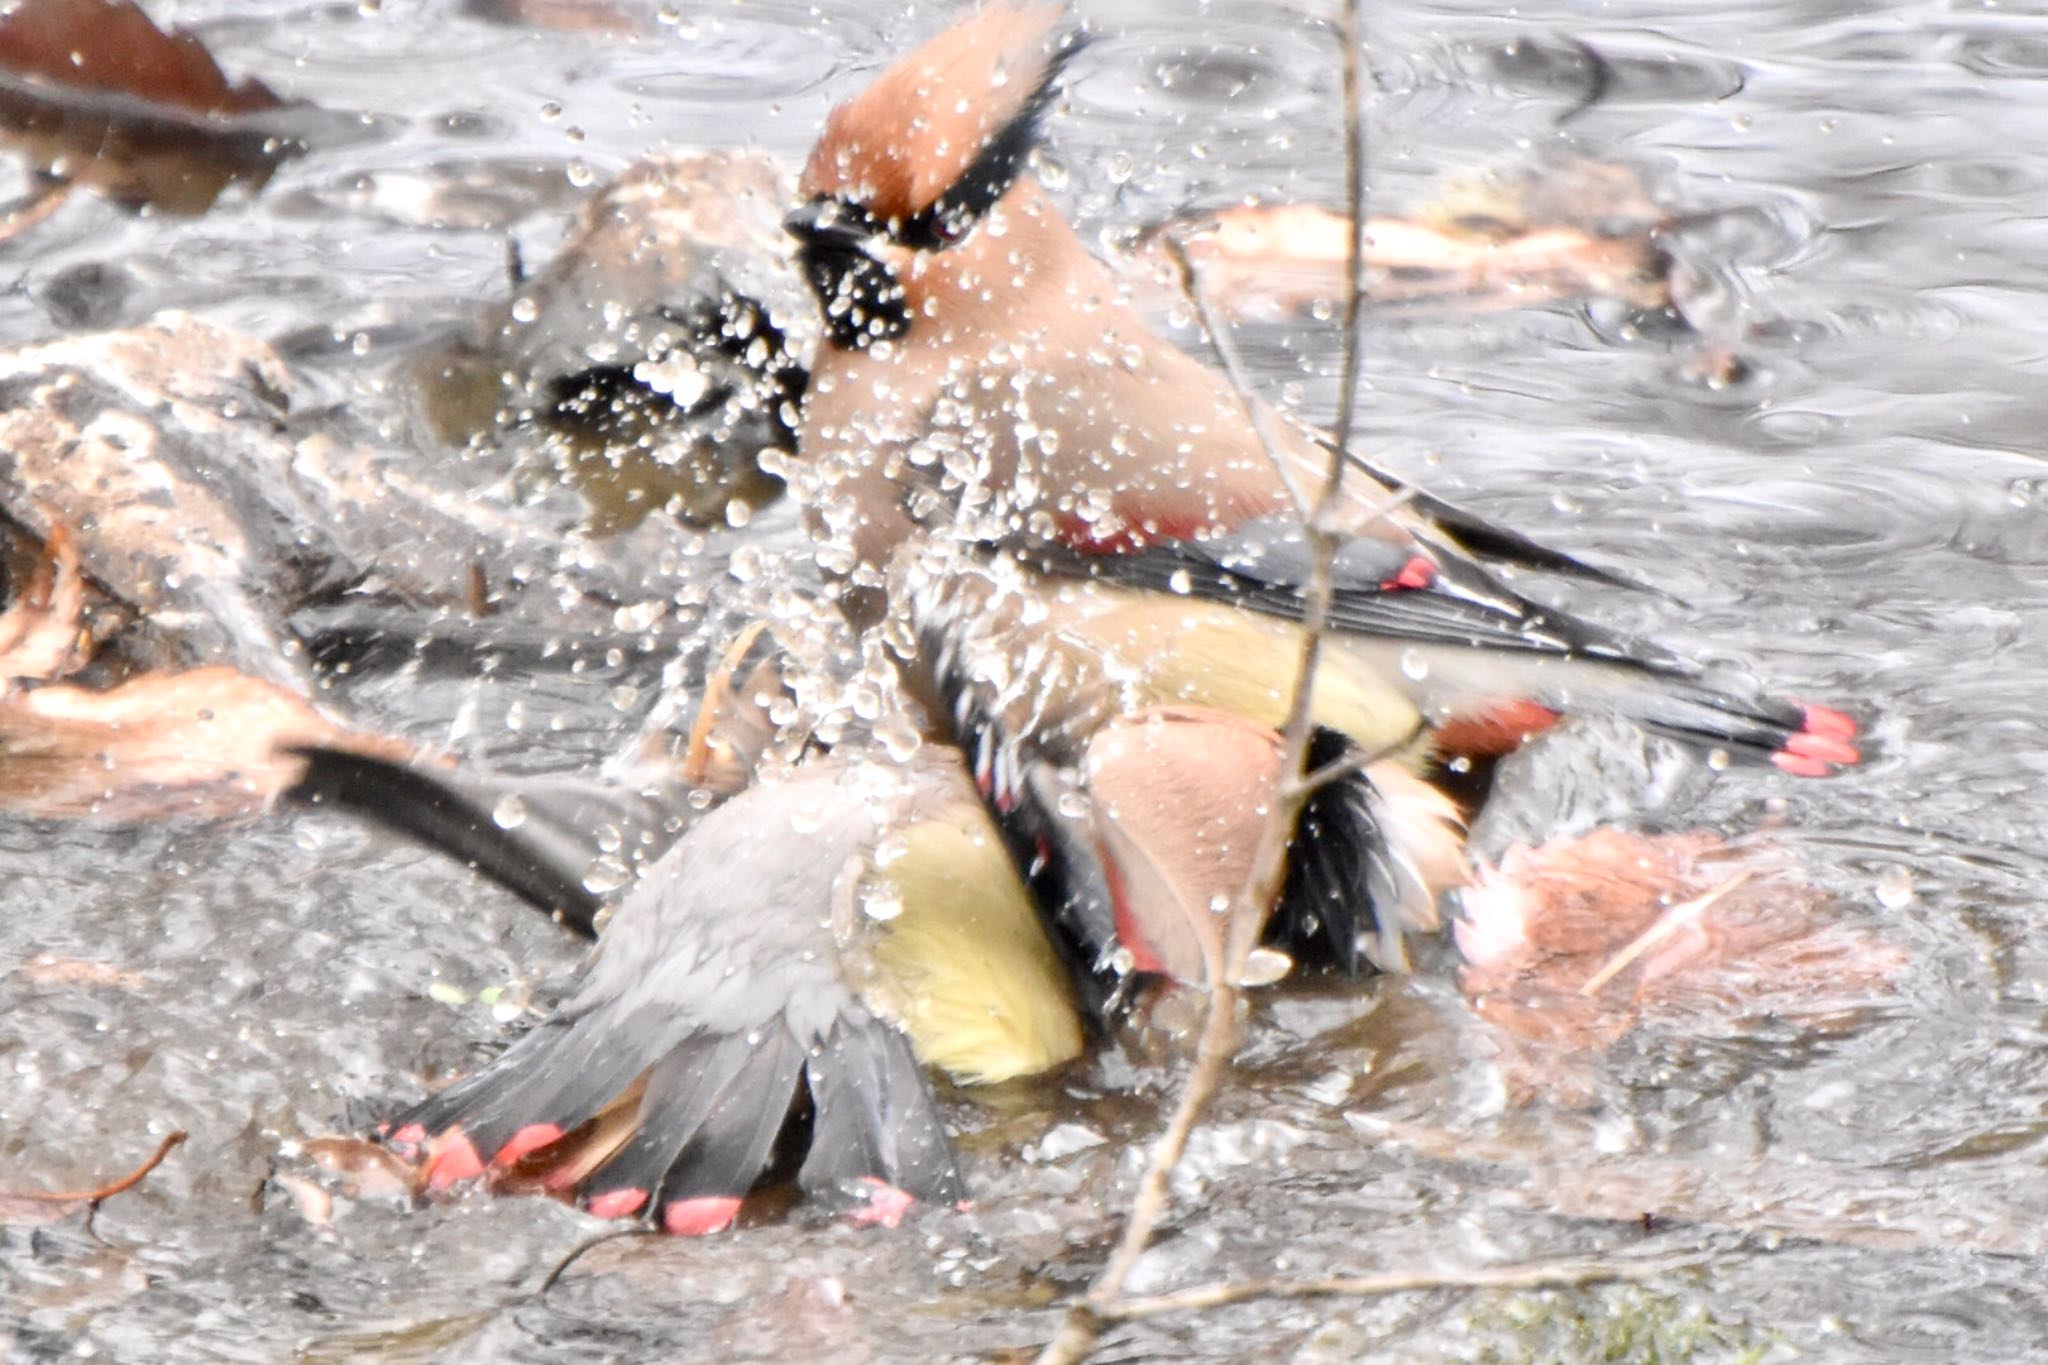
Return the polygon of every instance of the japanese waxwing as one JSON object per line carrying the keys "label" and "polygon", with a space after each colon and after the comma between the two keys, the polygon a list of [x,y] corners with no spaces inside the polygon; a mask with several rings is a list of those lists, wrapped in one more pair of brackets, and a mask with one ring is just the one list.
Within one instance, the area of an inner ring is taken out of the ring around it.
{"label": "japanese waxwing", "polygon": [[[1010,546],[1046,574],[1111,581],[1299,619],[1310,558],[1301,512],[1330,462],[1325,444],[1149,329],[1025,170],[1040,118],[1075,40],[1062,32],[1059,8],[989,6],[900,60],[832,114],[799,182],[808,203],[788,220],[826,320],[799,429],[800,476],[826,566],[866,589],[881,583],[892,550],[918,527]],[[1344,649],[1403,689],[1439,733],[1439,749],[1501,750],[1569,708],[1619,713],[1663,734],[1816,777],[1859,760],[1851,718],[1825,708],[1752,695],[1745,684],[1708,678],[1686,662],[1528,601],[1499,578],[1497,567],[1617,579],[1354,461],[1340,523],[1348,539],[1339,558],[1332,625]],[[1276,652],[1272,668],[1291,668],[1291,653]]]}
{"label": "japanese waxwing", "polygon": [[[842,750],[812,756],[697,818],[619,894],[602,938],[569,1000],[489,1065],[395,1117],[380,1130],[391,1147],[419,1161],[422,1186],[434,1192],[477,1177],[498,1189],[551,1192],[602,1216],[638,1216],[679,1234],[722,1230],[769,1167],[793,1121],[808,1113],[809,1144],[796,1179],[810,1196],[888,1221],[910,1200],[957,1201],[965,1191],[924,1066],[973,1084],[1037,1074],[1079,1055],[1084,1039],[1069,976],[956,754],[933,744],[908,761]],[[431,794],[413,834],[472,859],[481,840],[520,845],[527,831],[477,823],[472,792],[427,769],[404,769],[385,790],[401,812]],[[558,878],[566,864],[546,847],[486,856],[481,866],[545,907],[590,893]]]}

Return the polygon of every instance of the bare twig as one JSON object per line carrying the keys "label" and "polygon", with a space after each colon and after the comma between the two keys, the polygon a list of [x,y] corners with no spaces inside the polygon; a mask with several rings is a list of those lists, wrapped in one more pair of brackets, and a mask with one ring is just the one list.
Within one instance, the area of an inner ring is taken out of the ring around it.
{"label": "bare twig", "polygon": [[1261,1279],[1211,1284],[1160,1295],[1124,1299],[1102,1311],[1104,1319],[1123,1321],[1181,1312],[1198,1311],[1260,1299],[1369,1298],[1401,1293],[1441,1290],[1533,1290],[1581,1287],[1595,1284],[1640,1281],[1700,1264],[1698,1256],[1636,1261],[1568,1261],[1482,1268],[1462,1271],[1395,1273],[1307,1280]]}
{"label": "bare twig", "polygon": [[1296,516],[1306,519],[1310,511],[1308,500],[1287,460],[1280,454],[1280,446],[1271,424],[1271,414],[1266,405],[1257,401],[1224,320],[1217,314],[1205,291],[1199,287],[1196,270],[1179,232],[1169,231],[1160,238],[1176,267],[1180,288],[1196,311],[1265,454],[1286,491]]}
{"label": "bare twig", "polygon": [[[1343,0],[1339,29],[1343,53],[1347,204],[1350,225],[1340,404],[1325,479],[1307,525],[1312,568],[1306,589],[1300,664],[1282,736],[1281,784],[1262,829],[1247,881],[1230,908],[1222,969],[1211,974],[1207,1012],[1194,1060],[1167,1125],[1151,1151],[1117,1244],[1083,1300],[1069,1308],[1058,1333],[1039,1356],[1040,1365],[1065,1365],[1082,1360],[1093,1349],[1103,1323],[1118,1316],[1124,1284],[1168,1211],[1171,1179],[1193,1131],[1227,1074],[1240,1038],[1241,980],[1283,884],[1289,847],[1302,804],[1313,789],[1301,781],[1308,748],[1314,680],[1322,652],[1341,538],[1337,529],[1362,357],[1360,326],[1364,300],[1364,171],[1358,0]],[[1284,462],[1246,389],[1219,327],[1210,327],[1230,378],[1254,418],[1254,428],[1268,457],[1280,468]],[[1183,252],[1176,250],[1188,285],[1202,306]]]}
{"label": "bare twig", "polygon": [[94,1206],[137,1185],[162,1163],[171,1150],[187,1140],[187,1132],[178,1129],[165,1136],[151,1156],[129,1173],[109,1183],[90,1190],[54,1192],[0,1190],[0,1199],[34,1203],[79,1203]]}
{"label": "bare twig", "polygon": [[1746,869],[1735,874],[1702,895],[1665,910],[1651,926],[1618,951],[1580,987],[1579,995],[1594,996],[1631,964],[1684,927],[1697,921],[1708,908],[1750,880],[1755,873],[1755,869]]}
{"label": "bare twig", "polygon": [[662,1235],[654,1228],[637,1224],[628,1227],[605,1232],[579,1243],[555,1265],[534,1292],[535,1298],[543,1300],[573,1266],[588,1253],[607,1243],[632,1238]]}

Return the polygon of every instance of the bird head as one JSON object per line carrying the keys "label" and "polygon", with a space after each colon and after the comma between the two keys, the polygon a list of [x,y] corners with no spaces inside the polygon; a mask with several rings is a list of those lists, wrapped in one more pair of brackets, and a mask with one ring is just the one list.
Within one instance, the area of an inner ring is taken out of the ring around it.
{"label": "bird head", "polygon": [[1082,44],[1078,30],[1058,31],[1064,15],[1060,5],[1017,6],[991,5],[891,65],[863,93],[835,108],[799,182],[808,202],[786,220],[807,278],[824,308],[828,340],[842,349],[861,349],[874,340],[900,336],[911,322],[901,273],[916,253],[942,251],[970,235],[978,221],[1014,186],[1039,138],[1039,123],[1064,64]]}

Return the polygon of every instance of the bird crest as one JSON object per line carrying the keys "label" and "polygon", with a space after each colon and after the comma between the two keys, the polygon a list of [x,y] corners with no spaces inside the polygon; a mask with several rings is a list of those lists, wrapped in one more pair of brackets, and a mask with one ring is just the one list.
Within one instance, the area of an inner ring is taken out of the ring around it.
{"label": "bird crest", "polygon": [[806,196],[859,207],[878,226],[886,224],[904,246],[939,246],[961,234],[1008,190],[1038,139],[1038,125],[1063,65],[1082,44],[1078,30],[1058,31],[1065,15],[1062,5],[992,5],[940,34],[887,68],[864,92],[834,109],[802,175],[801,187]]}

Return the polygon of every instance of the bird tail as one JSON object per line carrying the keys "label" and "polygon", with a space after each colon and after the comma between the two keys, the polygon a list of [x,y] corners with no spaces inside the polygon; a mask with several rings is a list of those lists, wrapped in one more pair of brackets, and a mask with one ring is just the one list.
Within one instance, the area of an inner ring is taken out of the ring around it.
{"label": "bird tail", "polygon": [[644,1216],[673,1234],[703,1234],[730,1227],[746,1195],[772,1170],[791,1136],[808,1124],[811,1140],[796,1181],[812,1199],[892,1221],[909,1200],[957,1202],[965,1190],[935,1101],[903,1032],[856,1006],[841,1013],[816,1046],[807,1046],[788,1029],[695,1031],[678,1038],[663,1022],[609,1002],[578,1016],[551,1018],[516,1043],[491,1066],[398,1115],[379,1130],[388,1147],[419,1164],[420,1185],[432,1193],[481,1176],[494,1189],[569,1197],[598,1217]]}
{"label": "bird tail", "polygon": [[[1287,876],[1265,935],[1265,942],[1312,966],[1329,966],[1354,976],[1368,966],[1384,971],[1407,971],[1406,937],[1438,928],[1437,901],[1444,890],[1465,880],[1461,822],[1449,799],[1393,762],[1378,762],[1343,775],[1312,792],[1300,812],[1289,851]],[[1320,728],[1311,738],[1306,758],[1309,773],[1358,756],[1354,745],[1340,732]]]}
{"label": "bird tail", "polygon": [[1794,776],[1824,777],[1861,761],[1857,721],[1846,713],[1820,705],[1758,695],[1667,664],[1618,659],[1487,655],[1451,650],[1409,650],[1406,668],[1424,676],[1418,687],[1425,705],[1442,718],[1436,735],[1440,750],[1451,755],[1505,752],[1524,734],[1543,729],[1561,713],[1604,712],[1625,718],[1660,736],[1720,755],[1728,761],[1766,763]]}

